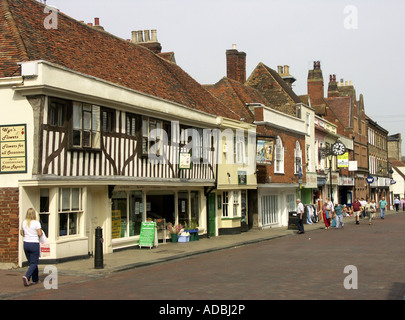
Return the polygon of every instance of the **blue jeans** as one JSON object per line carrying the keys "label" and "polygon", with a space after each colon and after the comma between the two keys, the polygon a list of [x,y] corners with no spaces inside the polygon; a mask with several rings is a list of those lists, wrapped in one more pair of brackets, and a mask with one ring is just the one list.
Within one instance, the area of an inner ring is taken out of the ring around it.
{"label": "blue jeans", "polygon": [[381,216],[382,219],[384,219],[385,215],[385,208],[380,208]]}
{"label": "blue jeans", "polygon": [[34,243],[24,242],[24,251],[28,261],[29,267],[25,276],[27,277],[28,281],[30,281],[32,276],[32,281],[34,282],[38,282],[39,278],[38,264],[40,255],[40,244],[38,243]]}

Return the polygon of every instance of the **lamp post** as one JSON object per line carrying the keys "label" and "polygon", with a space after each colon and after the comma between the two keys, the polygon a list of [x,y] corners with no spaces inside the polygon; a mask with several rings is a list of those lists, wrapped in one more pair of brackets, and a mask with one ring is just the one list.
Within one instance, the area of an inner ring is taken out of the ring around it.
{"label": "lamp post", "polygon": [[321,153],[323,157],[328,157],[329,161],[329,175],[330,199],[333,204],[333,201],[332,178],[332,158],[333,156],[342,155],[346,152],[346,147],[341,141],[337,140],[330,148],[320,148]]}

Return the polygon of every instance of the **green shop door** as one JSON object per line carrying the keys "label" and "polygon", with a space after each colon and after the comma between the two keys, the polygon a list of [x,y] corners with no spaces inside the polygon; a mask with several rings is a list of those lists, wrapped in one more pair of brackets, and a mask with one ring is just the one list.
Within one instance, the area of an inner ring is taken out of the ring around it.
{"label": "green shop door", "polygon": [[210,237],[214,237],[216,234],[215,235],[216,227],[216,204],[215,206],[216,194],[214,193],[210,193],[209,196],[209,235]]}

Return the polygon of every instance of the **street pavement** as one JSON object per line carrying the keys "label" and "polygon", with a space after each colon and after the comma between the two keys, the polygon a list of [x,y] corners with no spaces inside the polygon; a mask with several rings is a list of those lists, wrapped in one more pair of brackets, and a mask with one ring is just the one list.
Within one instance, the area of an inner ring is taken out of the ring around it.
{"label": "street pavement", "polygon": [[[318,246],[310,252],[302,252],[308,261],[306,267],[315,269],[321,266],[323,262],[314,253],[324,249],[327,260],[339,259],[339,255],[343,256],[357,246],[366,244],[365,251],[369,248],[377,247],[383,240],[376,244],[375,239],[382,236],[392,250],[386,250],[386,255],[382,256],[385,261],[373,261],[373,251],[358,256],[368,261],[359,260],[352,262],[360,266],[364,263],[377,265],[381,264],[392,284],[389,288],[382,281],[379,288],[384,288],[384,295],[377,291],[375,295],[360,296],[360,299],[378,299],[399,300],[404,298],[405,292],[405,281],[398,281],[392,273],[393,267],[389,263],[398,263],[390,257],[404,255],[403,242],[396,242],[403,239],[402,233],[391,231],[390,220],[397,225],[405,225],[405,213],[391,211],[386,214],[386,220],[376,218],[374,225],[368,226],[368,218],[361,220],[360,226],[355,225],[353,217],[344,217],[346,229],[365,228],[374,228],[361,239],[357,239],[353,231],[347,239],[343,233],[336,234],[347,230],[329,230],[319,231],[324,228],[323,222],[305,226],[305,234],[298,235],[295,230],[290,230],[286,228],[275,228],[263,230],[252,230],[236,235],[219,236],[186,243],[171,243],[161,244],[156,248],[151,249],[147,248],[128,249],[111,254],[104,255],[104,269],[94,269],[94,258],[56,264],[58,279],[58,287],[62,288],[74,285],[78,288],[93,280],[110,278],[114,280],[114,275],[122,274],[122,278],[125,271],[193,257],[202,257],[206,253],[215,253],[218,260],[224,255],[222,250],[243,248],[247,252],[254,249],[250,244],[266,244],[273,241],[274,245],[272,250],[277,250],[272,254],[267,254],[269,258],[280,253],[282,258],[280,262],[281,271],[289,265],[294,263],[296,257],[290,247],[282,249],[285,236],[298,244],[302,241],[312,241],[311,245]],[[24,287],[21,278],[25,273],[26,267],[14,270],[0,270],[0,299],[24,299],[28,297],[32,299],[48,299],[46,290],[43,284]],[[272,299],[312,299],[308,292],[299,294],[291,295],[291,287],[302,288],[302,283],[295,284],[285,279],[298,276],[294,273],[289,275],[283,273],[279,278],[281,290],[273,296],[266,291],[261,295],[251,295],[252,299],[259,299],[265,297]],[[333,247],[327,244],[324,236],[326,232],[331,234],[330,241],[341,241],[341,248],[333,252],[327,251]],[[40,265],[40,280],[44,282],[48,274],[44,272],[44,265]],[[325,270],[324,274],[332,278],[337,275],[335,270]],[[198,299],[202,295],[194,296],[190,292],[183,299]],[[335,297],[339,299],[348,298],[346,289],[344,295]],[[158,297],[156,288],[150,297]],[[360,295],[348,295],[352,299],[358,299]],[[311,289],[314,293],[313,297],[317,299],[315,294],[317,290],[316,286]],[[138,297],[138,299],[149,299],[147,295]],[[233,299],[244,299],[235,294]],[[176,266],[177,271],[181,268],[180,264]],[[278,280],[272,279],[272,285]],[[243,262],[234,261],[236,265]],[[405,265],[397,266],[403,269]],[[320,276],[319,283],[323,281]],[[204,265],[200,261],[199,266]],[[256,287],[261,288],[258,283]]]}

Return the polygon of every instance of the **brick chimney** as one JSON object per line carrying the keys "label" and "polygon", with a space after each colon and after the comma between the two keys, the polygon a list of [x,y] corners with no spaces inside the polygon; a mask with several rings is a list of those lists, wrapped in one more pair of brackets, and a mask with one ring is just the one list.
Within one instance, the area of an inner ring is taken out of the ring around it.
{"label": "brick chimney", "polygon": [[336,80],[336,75],[334,74],[335,75],[330,75],[330,79],[328,87],[328,97],[339,97],[338,84],[338,83]]}
{"label": "brick chimney", "polygon": [[320,105],[324,103],[323,101],[324,95],[324,84],[320,61],[314,61],[314,65],[313,70],[309,70],[307,84],[307,89],[309,96],[310,94],[311,104],[314,105]]}
{"label": "brick chimney", "polygon": [[239,52],[236,47],[236,44],[233,44],[231,50],[227,50],[226,52],[227,70],[227,77],[243,84],[246,82],[246,53],[242,52]]}
{"label": "brick chimney", "polygon": [[132,43],[138,44],[143,46],[149,49],[155,53],[157,54],[162,52],[162,45],[158,42],[157,37],[157,31],[153,29],[154,30],[144,30],[132,31]]}

